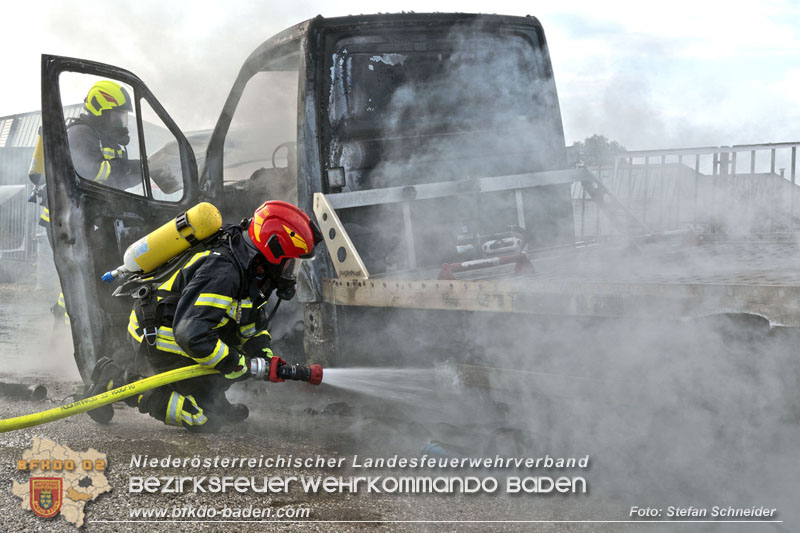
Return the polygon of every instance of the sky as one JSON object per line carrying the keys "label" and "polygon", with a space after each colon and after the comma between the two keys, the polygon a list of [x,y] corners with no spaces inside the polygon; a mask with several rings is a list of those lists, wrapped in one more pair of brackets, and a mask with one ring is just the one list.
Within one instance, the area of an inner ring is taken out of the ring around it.
{"label": "sky", "polygon": [[366,13],[410,11],[473,12],[536,16],[542,22],[549,45],[568,144],[597,133],[620,142],[629,149],[645,149],[792,141],[800,141],[800,1],[769,0],[749,3],[674,0],[669,2],[563,0],[559,2],[496,0],[490,3],[470,0],[348,1],[273,0],[216,2],[205,0],[140,0],[135,2],[30,0],[25,2],[2,2],[0,16],[6,23],[0,35],[0,67],[3,73],[0,89],[0,116],[39,109],[40,105],[40,55],[44,53],[89,59],[126,68],[141,77],[184,132],[212,127],[241,64],[256,46],[284,28],[320,14],[327,17]]}

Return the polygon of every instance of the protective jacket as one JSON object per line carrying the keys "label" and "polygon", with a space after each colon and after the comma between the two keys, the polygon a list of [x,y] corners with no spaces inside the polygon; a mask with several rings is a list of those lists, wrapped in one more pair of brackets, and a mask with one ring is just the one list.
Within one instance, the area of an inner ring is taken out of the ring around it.
{"label": "protective jacket", "polygon": [[141,176],[138,160],[129,160],[126,147],[121,145],[113,132],[101,128],[96,119],[84,114],[70,122],[67,126],[67,134],[74,167],[79,176],[85,179],[105,184],[120,189],[126,189],[141,183]]}
{"label": "protective jacket", "polygon": [[194,254],[167,280],[154,287],[148,302],[137,301],[130,316],[128,332],[136,347],[147,349],[149,362],[157,372],[197,363],[216,368],[225,374],[237,366],[242,353],[248,356],[263,355],[271,356],[268,346],[270,339],[262,309],[266,302],[259,289],[253,260],[258,253],[240,227],[228,225],[223,228],[221,237],[208,249]]}
{"label": "protective jacket", "polygon": [[[141,183],[140,160],[128,159],[127,147],[119,144],[113,132],[104,130],[96,118],[83,114],[78,118],[69,120],[67,124],[67,133],[72,161],[77,174],[84,179],[108,185],[118,189],[128,189]],[[49,227],[50,217],[47,194],[41,194],[41,203],[43,209],[39,223],[45,227]]]}

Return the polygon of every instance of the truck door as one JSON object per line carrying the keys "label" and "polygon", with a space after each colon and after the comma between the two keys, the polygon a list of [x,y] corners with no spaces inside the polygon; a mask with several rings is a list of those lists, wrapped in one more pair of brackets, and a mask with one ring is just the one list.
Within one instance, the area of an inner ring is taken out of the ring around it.
{"label": "truck door", "polygon": [[[113,286],[100,281],[102,275],[120,264],[124,250],[133,242],[201,200],[194,154],[184,135],[140,79],[126,70],[81,59],[42,55],[42,114],[47,198],[50,221],[50,237],[56,267],[64,295],[72,333],[76,362],[85,382],[99,357],[109,356],[121,361],[131,360],[135,355],[125,333],[131,308],[130,298],[112,298]],[[65,114],[65,108],[78,110]]]}

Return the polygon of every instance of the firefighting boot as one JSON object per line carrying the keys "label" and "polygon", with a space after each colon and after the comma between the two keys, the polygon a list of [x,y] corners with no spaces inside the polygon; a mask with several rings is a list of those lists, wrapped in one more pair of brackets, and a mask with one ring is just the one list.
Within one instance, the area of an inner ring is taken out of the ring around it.
{"label": "firefighting boot", "polygon": [[241,422],[247,419],[249,415],[249,409],[246,405],[239,403],[231,404],[223,394],[217,402],[215,406],[215,413],[226,423],[236,423]]}
{"label": "firefighting boot", "polygon": [[[90,383],[85,386],[84,398],[88,398],[102,393],[122,385],[124,372],[123,369],[108,357],[102,357],[98,361],[94,368],[90,379]],[[114,410],[112,404],[108,404],[86,412],[94,421],[102,424],[106,424],[110,422],[114,415]]]}

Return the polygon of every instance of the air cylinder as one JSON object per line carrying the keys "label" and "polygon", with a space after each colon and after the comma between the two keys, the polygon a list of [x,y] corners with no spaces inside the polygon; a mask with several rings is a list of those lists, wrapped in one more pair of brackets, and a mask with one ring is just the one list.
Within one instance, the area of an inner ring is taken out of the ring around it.
{"label": "air cylinder", "polygon": [[130,245],[125,252],[122,265],[102,276],[103,281],[109,282],[132,273],[147,273],[156,269],[195,244],[215,234],[222,227],[222,218],[217,208],[209,203],[203,202],[196,205],[142,238]]}

